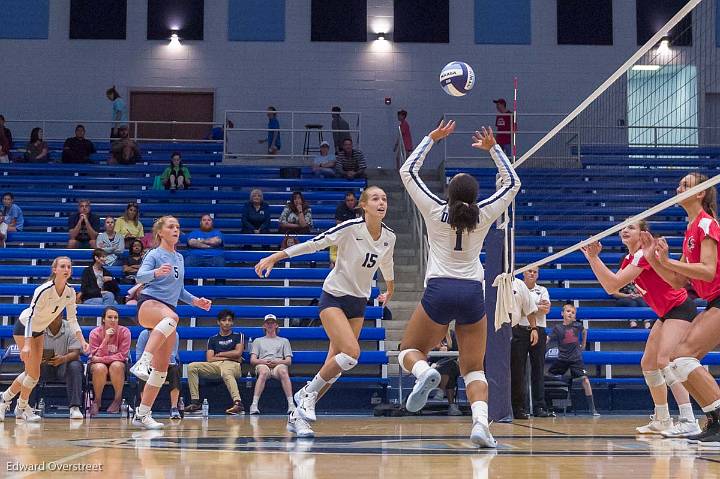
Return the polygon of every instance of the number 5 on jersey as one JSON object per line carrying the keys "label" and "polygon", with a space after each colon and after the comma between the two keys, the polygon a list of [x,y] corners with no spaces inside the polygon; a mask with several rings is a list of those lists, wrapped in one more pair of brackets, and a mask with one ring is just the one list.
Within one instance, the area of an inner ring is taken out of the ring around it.
{"label": "number 5 on jersey", "polygon": [[375,266],[378,255],[376,254],[366,253],[364,261],[362,265],[364,267],[371,268]]}
{"label": "number 5 on jersey", "polygon": [[176,279],[179,278],[179,271],[177,266],[174,266],[173,268],[174,272],[174,276]]}

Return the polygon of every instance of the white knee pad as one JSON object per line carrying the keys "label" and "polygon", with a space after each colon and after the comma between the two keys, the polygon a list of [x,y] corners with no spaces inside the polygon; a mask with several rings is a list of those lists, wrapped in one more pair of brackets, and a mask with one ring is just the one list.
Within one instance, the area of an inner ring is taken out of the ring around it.
{"label": "white knee pad", "polygon": [[411,371],[406,368],[403,363],[404,358],[408,353],[413,352],[421,352],[417,349],[406,349],[399,352],[398,357],[398,362],[403,371],[407,373],[411,373]]}
{"label": "white knee pad", "polygon": [[662,373],[664,377],[666,383],[669,388],[680,382],[673,371],[672,367],[672,363],[662,369]]}
{"label": "white knee pad", "polygon": [[484,382],[487,386],[487,380],[484,371],[473,371],[463,375],[466,388],[471,383],[475,381],[479,381]]}
{"label": "white knee pad", "polygon": [[701,366],[699,360],[693,357],[680,357],[671,362],[670,366],[674,375],[679,381],[684,383],[687,379],[690,373],[695,369]]}
{"label": "white knee pad", "polygon": [[341,377],[342,373],[340,373],[338,374],[329,380],[328,379],[327,384],[333,384]]}
{"label": "white knee pad", "polygon": [[166,338],[175,333],[176,327],[177,327],[177,323],[174,319],[169,317],[165,317],[156,325],[154,329],[162,333]]}
{"label": "white knee pad", "polygon": [[28,389],[33,389],[36,385],[38,382],[38,378],[33,378],[30,376],[26,374],[22,382],[22,386]]}
{"label": "white knee pad", "polygon": [[353,358],[353,357],[341,352],[341,353],[335,355],[334,359],[343,371],[347,371],[350,370],[356,366],[358,362],[357,359]]}
{"label": "white knee pad", "polygon": [[650,387],[658,387],[667,384],[661,370],[651,370],[649,371],[643,371],[643,375],[645,379],[646,383]]}
{"label": "white knee pad", "polygon": [[167,371],[163,372],[158,372],[157,370],[153,369],[151,372],[147,381],[148,385],[160,388],[162,387],[164,383],[167,376]]}
{"label": "white knee pad", "polygon": [[17,376],[17,381],[22,385],[23,382],[27,375],[26,372],[23,371],[22,373]]}

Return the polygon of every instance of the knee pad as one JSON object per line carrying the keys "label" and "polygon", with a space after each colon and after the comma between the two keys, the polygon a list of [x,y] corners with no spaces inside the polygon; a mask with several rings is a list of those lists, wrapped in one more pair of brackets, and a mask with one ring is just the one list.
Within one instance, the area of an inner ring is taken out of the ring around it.
{"label": "knee pad", "polygon": [[672,363],[662,369],[662,373],[664,377],[666,383],[669,388],[680,382],[673,371],[672,367]]}
{"label": "knee pad", "polygon": [[421,352],[417,349],[406,349],[399,352],[398,357],[398,362],[403,371],[407,373],[411,373],[411,371],[406,368],[403,363],[403,361],[406,355],[411,352]]}
{"label": "knee pad", "polygon": [[665,385],[666,383],[663,373],[659,370],[651,370],[649,371],[643,371],[643,375],[645,379],[646,383],[649,387],[659,387]]}
{"label": "knee pad", "polygon": [[471,383],[475,381],[479,381],[484,382],[487,386],[487,380],[484,371],[473,371],[463,375],[466,388]]}
{"label": "knee pad", "polygon": [[327,384],[333,384],[341,377],[342,373],[340,373],[338,374],[329,380],[328,379]]}
{"label": "knee pad", "polygon": [[347,371],[350,370],[356,366],[358,362],[357,359],[353,358],[353,357],[341,352],[341,353],[335,355],[334,359],[343,371]]}
{"label": "knee pad", "polygon": [[17,381],[22,385],[23,382],[27,375],[24,371],[16,377]]}
{"label": "knee pad", "polygon": [[166,379],[167,375],[167,371],[163,372],[158,372],[157,370],[153,369],[151,372],[147,381],[148,385],[160,388],[162,387]]}
{"label": "knee pad", "polygon": [[679,381],[684,383],[687,379],[690,373],[695,369],[701,366],[699,360],[693,357],[680,357],[671,362],[670,366],[674,375]]}
{"label": "knee pad", "polygon": [[177,327],[177,323],[174,319],[169,317],[165,317],[156,325],[154,329],[162,333],[166,338],[175,333],[176,327]]}
{"label": "knee pad", "polygon": [[22,382],[22,386],[28,389],[33,389],[36,385],[38,382],[38,378],[33,378],[30,376],[26,374]]}

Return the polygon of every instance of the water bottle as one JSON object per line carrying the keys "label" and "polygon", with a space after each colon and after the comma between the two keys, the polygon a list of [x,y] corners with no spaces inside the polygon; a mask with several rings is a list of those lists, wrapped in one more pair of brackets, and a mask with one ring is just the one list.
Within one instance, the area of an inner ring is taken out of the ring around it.
{"label": "water bottle", "polygon": [[252,385],[253,379],[250,371],[249,369],[246,376],[246,380],[245,385],[246,389],[250,389],[254,386]]}
{"label": "water bottle", "polygon": [[127,402],[123,397],[120,409],[121,414],[121,418],[124,418],[128,416],[128,406]]}
{"label": "water bottle", "polygon": [[38,405],[38,415],[42,417],[44,416],[45,410],[45,405],[44,398],[41,398]]}
{"label": "water bottle", "polygon": [[183,397],[181,396],[178,401],[178,410],[180,414],[181,418],[184,418],[184,412],[185,408],[184,401]]}
{"label": "water bottle", "polygon": [[206,397],[203,401],[202,406],[202,416],[203,418],[207,418],[209,415],[209,404],[207,399]]}

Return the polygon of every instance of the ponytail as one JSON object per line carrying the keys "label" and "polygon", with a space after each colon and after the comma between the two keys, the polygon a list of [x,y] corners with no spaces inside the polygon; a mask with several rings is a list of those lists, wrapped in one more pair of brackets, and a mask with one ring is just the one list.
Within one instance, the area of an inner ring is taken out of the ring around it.
{"label": "ponytail", "polygon": [[[709,215],[714,218],[717,218],[717,189],[713,186],[704,190],[704,195],[701,201],[702,209]],[[695,185],[701,184],[709,179],[706,175],[695,172],[691,174],[695,177]]]}
{"label": "ponytail", "polygon": [[455,176],[450,182],[448,190],[448,224],[460,234],[465,231],[472,232],[478,225],[480,213],[479,208],[476,202],[478,194],[478,184],[474,177],[467,174],[462,173]]}

